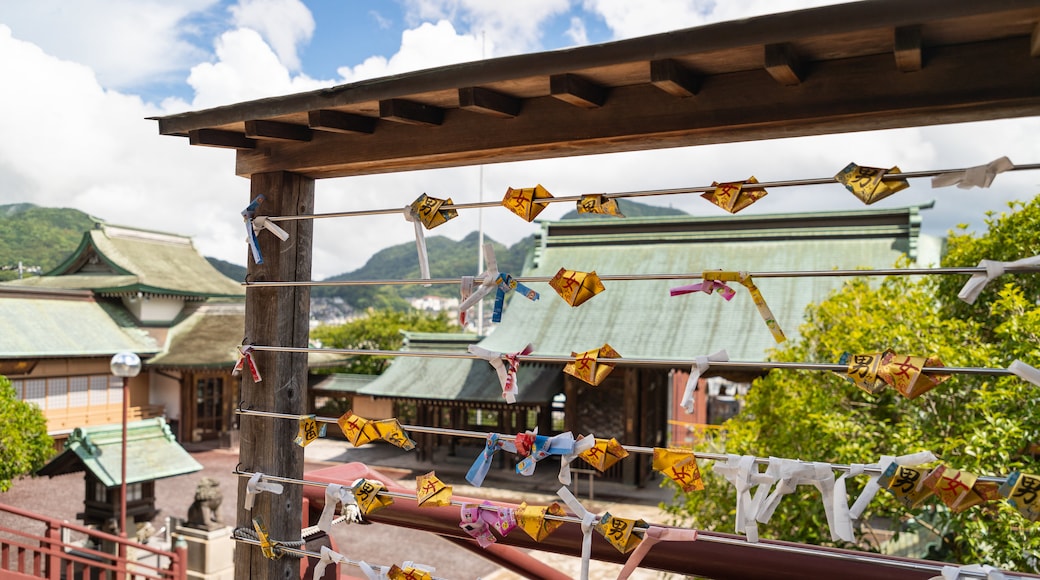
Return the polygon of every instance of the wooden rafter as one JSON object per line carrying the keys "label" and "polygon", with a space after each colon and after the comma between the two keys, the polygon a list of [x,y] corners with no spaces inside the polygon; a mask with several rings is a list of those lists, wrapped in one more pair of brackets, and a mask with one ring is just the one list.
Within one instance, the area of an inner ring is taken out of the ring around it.
{"label": "wooden rafter", "polygon": [[683,98],[693,96],[698,92],[700,84],[700,78],[692,71],[673,59],[662,59],[650,61],[650,82],[658,88],[674,96]]}
{"label": "wooden rafter", "polygon": [[907,26],[894,29],[894,54],[897,68],[903,72],[914,72],[920,70],[923,65],[921,28],[917,26]]}

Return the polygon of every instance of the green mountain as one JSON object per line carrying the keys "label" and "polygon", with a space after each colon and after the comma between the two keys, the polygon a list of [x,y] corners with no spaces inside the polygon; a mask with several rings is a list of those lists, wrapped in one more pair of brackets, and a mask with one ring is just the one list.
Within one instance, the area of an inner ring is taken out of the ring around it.
{"label": "green mountain", "polygon": [[247,273],[247,268],[243,266],[212,257],[206,257],[206,259],[214,268],[227,277],[235,281],[240,282],[244,281]]}
{"label": "green mountain", "polygon": [[34,274],[48,272],[57,266],[77,248],[85,232],[93,228],[96,220],[78,210],[67,208],[45,208],[26,203],[0,205],[0,281],[18,278],[18,262]]}

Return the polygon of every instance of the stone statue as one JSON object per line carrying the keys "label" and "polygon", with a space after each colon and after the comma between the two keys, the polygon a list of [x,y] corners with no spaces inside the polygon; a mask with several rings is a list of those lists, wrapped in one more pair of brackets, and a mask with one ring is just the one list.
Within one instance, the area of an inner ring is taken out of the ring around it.
{"label": "stone statue", "polygon": [[187,520],[184,525],[188,527],[205,530],[213,530],[224,527],[219,515],[219,508],[223,499],[219,486],[219,482],[211,478],[203,477],[196,487],[194,503],[188,508]]}

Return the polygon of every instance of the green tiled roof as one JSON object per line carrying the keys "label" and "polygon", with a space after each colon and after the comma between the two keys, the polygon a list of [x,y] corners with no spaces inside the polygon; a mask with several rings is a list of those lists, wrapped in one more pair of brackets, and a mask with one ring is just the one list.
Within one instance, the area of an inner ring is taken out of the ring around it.
{"label": "green tiled roof", "polygon": [[106,312],[88,292],[68,291],[47,291],[35,289],[7,288],[0,287],[0,318],[5,328],[0,334],[0,358],[32,357],[109,356],[121,351],[132,351],[143,355],[158,352],[158,346],[144,331],[134,328],[123,327]]}
{"label": "green tiled roof", "polygon": [[[175,440],[168,426],[162,418],[154,418],[127,424],[127,484],[165,478],[199,471],[203,468]],[[107,487],[121,485],[122,437],[122,424],[95,427],[75,428],[67,441],[64,451],[38,471],[38,475],[52,476],[81,471],[88,469]]]}
{"label": "green tiled roof", "polygon": [[188,237],[178,235],[100,224],[86,233],[78,249],[63,263],[43,276],[10,282],[10,284],[57,288],[74,287],[115,294],[137,292],[198,297],[244,297],[244,287],[219,272],[197,251]]}
{"label": "green tiled roof", "polygon": [[245,306],[243,302],[221,302],[211,301],[200,306],[170,329],[164,350],[145,362],[150,366],[163,368],[212,367],[233,366],[237,359],[237,345],[241,344],[244,327],[244,314]]}
{"label": "green tiled roof", "polygon": [[344,393],[355,393],[370,384],[379,377],[376,375],[358,374],[342,373],[333,374],[316,377],[317,382],[311,385],[309,389],[329,392],[330,391]]}
{"label": "green tiled roof", "polygon": [[[891,267],[902,254],[909,254],[923,264],[938,263],[938,241],[921,237],[919,207],[897,209],[749,216],[569,220],[543,223],[541,243],[523,276],[552,276],[561,268],[602,274],[648,274],[697,273],[710,269],[768,272]],[[669,297],[669,288],[698,281],[681,281],[606,281],[606,290],[577,308],[570,307],[545,283],[528,284],[542,296],[535,302],[513,296],[506,306],[502,323],[479,345],[492,351],[515,352],[532,342],[536,354],[565,356],[609,344],[627,358],[690,359],[726,348],[731,360],[762,361],[776,344],[743,286],[732,284],[738,294],[728,303],[718,295],[693,294]],[[501,401],[500,385],[490,366],[482,360],[399,357],[380,378],[359,393],[380,396],[487,401]],[[807,304],[820,301],[842,284],[843,278],[827,277],[756,278],[755,282],[789,339],[796,338]],[[548,401],[562,386],[559,366],[523,365],[518,375],[521,401]]]}

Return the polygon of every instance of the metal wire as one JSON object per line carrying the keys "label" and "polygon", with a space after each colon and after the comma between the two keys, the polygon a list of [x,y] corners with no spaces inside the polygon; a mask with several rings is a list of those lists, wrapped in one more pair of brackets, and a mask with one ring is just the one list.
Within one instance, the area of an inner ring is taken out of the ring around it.
{"label": "metal wire", "polygon": [[[323,353],[356,356],[395,357],[419,357],[484,360],[484,358],[467,352],[449,351],[428,351],[341,349],[252,345],[254,351],[297,353]],[[761,361],[729,361],[727,362],[710,362],[710,369],[714,371],[740,371],[749,372],[775,369],[844,372],[848,370],[847,365],[831,363],[779,362]],[[620,366],[641,366],[674,368],[689,367],[697,363],[695,359],[616,358],[617,359],[604,359],[599,362]],[[1015,374],[1005,368],[959,367],[924,367],[920,370],[925,374],[954,374],[996,376],[1011,376]],[[580,357],[529,354],[516,356],[520,362],[535,363],[566,364],[574,362]]]}
{"label": "metal wire", "polygon": [[[696,541],[701,541],[750,547],[767,550],[820,556],[842,560],[875,564],[920,571],[941,572],[943,564],[938,564],[877,558],[867,553],[859,554],[819,550],[806,546],[752,542],[742,539],[710,535],[698,534]],[[321,487],[329,487],[327,483],[298,479],[269,476],[263,473],[263,477],[271,481]],[[285,548],[276,544],[275,549],[280,549],[289,554],[304,556],[320,559],[321,555],[317,553],[293,548]],[[544,519],[569,523],[582,524],[582,519],[572,516],[557,516],[546,512]],[[417,496],[413,494],[385,491],[378,491],[376,495],[393,498],[417,500]],[[964,571],[960,572],[962,576],[987,577],[985,572]],[[637,524],[632,527],[636,531],[644,532],[650,528],[652,524],[642,525]],[[233,536],[235,540],[259,546],[261,542]],[[232,473],[241,477],[251,477],[255,474],[236,470]],[[481,505],[482,508],[498,510],[507,509],[501,506],[489,505]],[[450,505],[462,507],[469,504],[452,500]],[[357,566],[356,562],[348,558],[348,563]]]}
{"label": "metal wire", "polygon": [[[409,432],[481,439],[485,439],[493,433],[454,429],[402,424],[400,428]],[[240,408],[235,410],[237,414],[264,417],[295,420],[303,418],[312,418],[317,422],[334,424],[338,422],[338,418],[260,411]],[[715,461],[726,461],[729,456],[723,453],[698,452],[691,449],[668,447],[669,450],[690,452],[697,459]],[[627,445],[623,444],[620,446],[629,453],[638,454],[653,455],[654,447]],[[1007,476],[978,476],[978,481],[997,483],[1003,483],[1007,480]],[[851,470],[853,466],[847,464],[827,463],[834,471],[847,472]],[[882,475],[881,467],[873,467],[867,464],[863,470],[863,474],[874,475]],[[498,434],[500,440],[511,441],[516,440],[516,435]],[[754,462],[758,465],[769,465],[769,459],[756,457]]]}
{"label": "metal wire", "polygon": [[[712,185],[691,187],[608,193],[595,193],[539,199],[538,203],[578,202],[586,195],[602,195],[608,199],[631,198],[713,192],[716,187]],[[405,208],[387,208],[381,209],[323,213],[319,214],[287,216],[268,216],[269,220],[274,222],[299,220],[401,214]],[[815,178],[765,182],[753,184],[755,189],[834,184],[840,184],[832,177]],[[887,173],[882,176],[882,181],[898,181],[917,178],[932,177],[966,171],[968,168],[897,173]],[[442,204],[439,210],[463,210],[494,207],[500,206],[502,202],[494,201],[461,204]],[[1040,169],[1040,164],[1014,165],[1010,171],[1033,170]]]}
{"label": "metal wire", "polygon": [[[275,541],[272,546],[275,551],[298,558],[308,557],[320,560],[322,555],[317,552],[287,546]],[[249,530],[242,528],[238,528],[233,535],[232,539],[240,543],[257,546],[262,546],[259,541],[249,536],[242,536],[236,535],[240,532],[248,533]],[[360,561],[349,558],[344,555],[340,554],[346,560],[338,563],[347,564],[356,567],[360,567]],[[435,580],[443,580],[445,579],[435,576],[431,576]]]}

